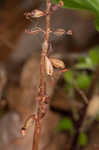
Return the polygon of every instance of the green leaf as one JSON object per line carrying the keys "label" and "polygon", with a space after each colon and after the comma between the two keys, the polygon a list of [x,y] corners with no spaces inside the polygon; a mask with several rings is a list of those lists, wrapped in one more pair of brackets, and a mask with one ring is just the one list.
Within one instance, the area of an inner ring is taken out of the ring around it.
{"label": "green leaf", "polygon": [[74,96],[74,91],[75,93],[74,89],[74,85],[72,84],[65,84],[64,89],[67,94],[68,94],[68,98],[73,98]]}
{"label": "green leaf", "polygon": [[99,15],[97,15],[95,19],[95,22],[96,30],[99,31]]}
{"label": "green leaf", "polygon": [[81,132],[78,138],[78,144],[81,146],[86,146],[88,142],[88,138],[86,134],[87,133],[82,132],[82,134]]}
{"label": "green leaf", "polygon": [[72,120],[68,117],[64,117],[66,118],[62,119],[57,127],[57,130],[60,131],[64,130],[68,131],[73,134],[74,132],[74,126]]}
{"label": "green leaf", "polygon": [[98,66],[99,62],[99,46],[98,46],[94,48],[89,52],[89,56],[83,57],[78,59],[78,62],[75,66],[76,69],[90,69],[94,70],[97,64]]}
{"label": "green leaf", "polygon": [[76,75],[78,76],[77,77],[76,81],[79,87],[80,88],[84,90],[87,90],[89,87],[92,79],[93,78],[85,73],[81,73],[83,74],[80,73]]}
{"label": "green leaf", "polygon": [[94,69],[93,63],[92,62],[90,58],[91,57],[86,56],[88,57],[82,58],[84,59],[79,59],[77,64],[75,66],[76,69]]}
{"label": "green leaf", "polygon": [[[94,13],[99,14],[99,0],[63,0],[64,4],[65,9],[66,8],[79,9],[84,9],[89,10]],[[53,2],[57,3],[60,1],[58,0],[53,0]]]}
{"label": "green leaf", "polygon": [[[91,11],[92,13],[96,14],[95,24],[96,26],[97,31],[99,31],[99,0],[63,0],[64,4],[64,8],[78,9],[87,10]],[[60,1],[58,0],[53,0],[54,3],[58,3]]]}
{"label": "green leaf", "polygon": [[96,47],[90,51],[89,55],[92,62],[94,66],[99,65],[99,47],[98,46]]}
{"label": "green leaf", "polygon": [[67,92],[69,97],[73,97],[74,93],[74,89],[73,80],[73,72],[70,70],[64,73],[64,78],[66,82],[65,87],[64,85],[64,89],[66,92],[66,94]]}
{"label": "green leaf", "polygon": [[70,70],[64,73],[64,78],[67,83],[72,84],[73,80],[73,72]]}

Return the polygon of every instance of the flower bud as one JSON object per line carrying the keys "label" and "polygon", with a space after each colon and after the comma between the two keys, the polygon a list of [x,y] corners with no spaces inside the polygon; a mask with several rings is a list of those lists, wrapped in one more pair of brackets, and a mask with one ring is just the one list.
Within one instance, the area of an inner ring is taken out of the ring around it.
{"label": "flower bud", "polygon": [[53,32],[55,34],[53,35],[60,36],[61,36],[65,34],[65,30],[63,29],[59,29],[61,28],[58,29]]}
{"label": "flower bud", "polygon": [[42,45],[42,50],[46,51],[47,49],[48,51],[48,44],[47,40],[45,40]]}
{"label": "flower bud", "polygon": [[64,62],[58,59],[54,58],[50,58],[50,60],[53,66],[56,68],[64,69],[65,67],[65,66]]}
{"label": "flower bud", "polygon": [[63,0],[60,0],[59,3],[60,7],[63,7],[64,5],[64,4]]}
{"label": "flower bud", "polygon": [[53,74],[53,67],[48,57],[46,55],[45,58],[45,63],[46,71],[47,75],[52,76]]}

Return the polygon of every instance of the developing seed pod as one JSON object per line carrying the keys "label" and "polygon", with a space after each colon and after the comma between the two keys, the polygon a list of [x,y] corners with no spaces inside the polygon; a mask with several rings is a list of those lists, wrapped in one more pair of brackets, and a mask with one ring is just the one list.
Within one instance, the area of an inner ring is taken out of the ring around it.
{"label": "developing seed pod", "polygon": [[58,29],[53,32],[55,34],[53,35],[59,36],[63,36],[65,34],[65,30],[63,29],[59,29],[61,28]]}
{"label": "developing seed pod", "polygon": [[25,128],[27,129],[32,125],[33,121],[34,121],[32,117],[29,117],[27,121],[26,119]]}
{"label": "developing seed pod", "polygon": [[51,62],[47,56],[45,56],[45,63],[46,71],[47,75],[52,76],[53,74],[53,67],[51,63]]}
{"label": "developing seed pod", "polygon": [[42,31],[41,28],[34,28],[30,30],[25,29],[25,32],[29,34],[36,34]]}
{"label": "developing seed pod", "polygon": [[35,9],[35,11],[34,9],[31,13],[31,17],[36,18],[38,18],[44,16],[45,14],[43,11]]}
{"label": "developing seed pod", "polygon": [[53,6],[52,5],[52,10],[55,11],[59,8],[64,6],[64,2],[61,0],[59,2],[59,3]]}
{"label": "developing seed pod", "polygon": [[58,59],[54,58],[50,58],[50,60],[52,64],[54,67],[60,69],[58,68],[63,69],[65,68],[65,66],[64,62]]}
{"label": "developing seed pod", "polygon": [[47,40],[45,40],[42,45],[42,50],[47,51],[48,49],[48,44]]}
{"label": "developing seed pod", "polygon": [[26,134],[26,129],[24,128],[22,128],[21,131],[22,136],[25,136]]}
{"label": "developing seed pod", "polygon": [[26,19],[30,19],[31,15],[31,13],[30,12],[26,13],[26,11],[24,14],[26,18]]}
{"label": "developing seed pod", "polygon": [[68,35],[72,35],[72,30],[69,30],[65,33]]}
{"label": "developing seed pod", "polygon": [[49,105],[45,104],[43,106],[42,104],[41,111],[41,118],[43,118],[46,114],[48,110],[48,106]]}
{"label": "developing seed pod", "polygon": [[35,120],[35,115],[31,115],[33,116],[29,116],[29,117],[26,121],[23,128],[21,129],[21,133],[24,137],[26,134],[26,130],[32,125],[34,120]]}

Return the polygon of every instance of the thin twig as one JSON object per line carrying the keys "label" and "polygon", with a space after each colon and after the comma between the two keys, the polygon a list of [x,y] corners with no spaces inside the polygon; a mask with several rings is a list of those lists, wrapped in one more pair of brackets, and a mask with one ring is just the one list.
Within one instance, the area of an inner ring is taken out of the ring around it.
{"label": "thin twig", "polygon": [[78,86],[75,80],[73,80],[73,82],[75,89],[78,93],[79,95],[80,93],[80,95],[84,101],[85,104],[88,104],[88,99],[84,92],[84,91],[81,90]]}
{"label": "thin twig", "polygon": [[88,91],[87,96],[88,103],[85,103],[84,107],[81,109],[80,114],[80,118],[77,122],[77,131],[74,138],[71,148],[71,150],[73,149],[74,150],[79,150],[80,148],[80,147],[77,141],[78,141],[78,138],[81,131],[80,129],[82,128],[83,124],[83,122],[86,116],[86,112],[88,107],[89,102],[89,100],[90,102],[92,97],[96,86],[97,80],[99,76],[99,66],[97,66],[96,70],[94,75],[90,86]]}

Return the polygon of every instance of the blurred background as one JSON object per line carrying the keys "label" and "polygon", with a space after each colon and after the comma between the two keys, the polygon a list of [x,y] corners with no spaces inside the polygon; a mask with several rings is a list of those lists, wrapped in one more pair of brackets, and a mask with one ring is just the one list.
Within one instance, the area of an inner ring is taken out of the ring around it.
{"label": "blurred background", "polygon": [[[64,9],[62,8],[55,12],[52,16],[52,30],[60,26],[66,30],[72,30],[72,36],[68,35],[61,37],[56,38],[51,40],[53,50],[51,51],[51,55],[58,57],[63,59],[69,71],[63,74],[58,76],[58,80],[55,76],[55,86],[53,87],[49,86],[48,91],[51,98],[50,107],[46,116],[43,122],[42,129],[40,144],[39,149],[42,150],[48,149],[46,150],[76,150],[80,149],[87,150],[99,150],[99,124],[98,126],[99,119],[99,91],[99,78],[99,34],[96,30],[94,24],[94,15],[90,12],[82,10],[78,11],[69,9]],[[33,127],[30,128],[25,137],[20,134],[20,130],[24,123],[28,115],[35,111],[35,97],[36,97],[39,84],[39,69],[41,44],[42,40],[42,36],[34,36],[34,38],[30,35],[24,33],[25,29],[29,29],[36,25],[44,28],[44,19],[39,20],[35,19],[31,21],[25,19],[24,12],[28,12],[34,9],[40,8],[44,10],[44,1],[40,0],[1,0],[0,3],[0,149],[9,150],[24,150],[26,149],[31,150],[32,146]],[[56,69],[56,75],[58,72]],[[55,26],[53,25],[55,22]]]}

